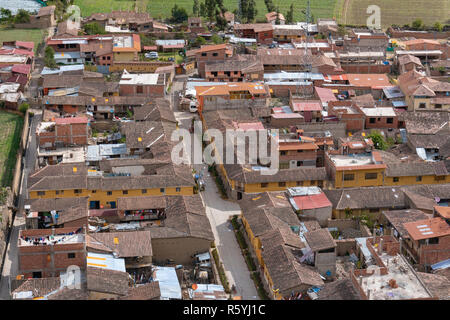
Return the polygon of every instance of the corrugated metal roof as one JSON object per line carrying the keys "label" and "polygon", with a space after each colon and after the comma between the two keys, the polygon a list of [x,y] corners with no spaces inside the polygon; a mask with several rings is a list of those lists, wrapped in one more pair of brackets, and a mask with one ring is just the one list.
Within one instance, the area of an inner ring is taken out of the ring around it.
{"label": "corrugated metal roof", "polygon": [[109,254],[104,254],[88,252],[86,260],[87,260],[87,266],[91,266],[95,267],[100,268],[111,270],[126,272],[125,264],[125,260],[122,258],[115,258],[113,255]]}
{"label": "corrugated metal roof", "polygon": [[161,300],[178,299],[182,299],[181,289],[175,269],[176,268],[170,267],[161,267],[156,267],[154,280],[159,282],[160,289],[161,293]]}

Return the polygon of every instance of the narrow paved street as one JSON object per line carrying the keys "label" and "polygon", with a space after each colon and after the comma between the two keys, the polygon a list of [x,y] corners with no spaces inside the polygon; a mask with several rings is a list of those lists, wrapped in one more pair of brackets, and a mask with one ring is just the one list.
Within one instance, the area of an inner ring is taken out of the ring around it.
{"label": "narrow paved street", "polygon": [[24,201],[27,196],[27,179],[30,172],[34,171],[34,167],[36,159],[36,136],[34,133],[42,115],[40,110],[32,110],[35,114],[33,118],[30,126],[28,143],[26,153],[24,158],[24,163],[22,175],[21,189],[18,202],[18,211],[15,216],[8,245],[6,252],[5,262],[3,267],[0,284],[0,300],[10,300],[9,285],[10,279],[14,279],[17,274],[18,276],[18,260],[17,243],[19,232],[20,230],[25,228],[25,219],[23,213],[23,209]]}
{"label": "narrow paved street", "polygon": [[[239,205],[229,200],[222,199],[218,190],[216,183],[209,173],[206,164],[198,165],[193,166],[196,171],[204,173],[204,179],[206,187],[200,194],[205,205],[206,213],[211,225],[215,240],[215,244],[218,249],[230,286],[235,285],[238,295],[247,300],[259,300],[257,291],[236,239],[229,217],[240,214],[240,209]],[[177,103],[174,103],[175,110],[173,110],[176,118],[179,122],[179,127],[189,129],[192,119],[196,114],[176,110]],[[173,83],[172,92],[172,101],[177,101],[178,92],[182,87],[182,81],[177,81]]]}

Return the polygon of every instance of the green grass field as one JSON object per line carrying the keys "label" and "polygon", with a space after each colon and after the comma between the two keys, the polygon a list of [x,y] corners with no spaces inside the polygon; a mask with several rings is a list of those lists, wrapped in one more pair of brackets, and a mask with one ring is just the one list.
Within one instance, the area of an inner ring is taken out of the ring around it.
{"label": "green grass field", "polygon": [[45,30],[39,29],[23,29],[7,28],[4,26],[0,26],[0,41],[11,41],[15,40],[24,41],[33,41],[35,44],[35,52],[38,45],[43,39]]}
{"label": "green grass field", "polygon": [[7,186],[11,186],[15,166],[17,158],[17,151],[19,147],[23,125],[23,118],[19,115],[2,111],[0,109],[0,136],[2,137],[0,140],[0,186],[4,187]]}
{"label": "green grass field", "polygon": [[[402,26],[406,24],[411,25],[414,20],[419,18],[423,21],[425,25],[432,26],[437,22],[445,23],[450,21],[450,0],[435,0],[431,1],[415,0],[399,0],[395,1],[389,0],[338,0],[340,3],[336,7],[342,7],[342,14],[338,15],[341,19],[337,21],[345,24],[358,25],[365,25],[368,15],[365,11],[369,5],[376,5],[380,7],[381,11],[381,21],[382,27],[387,27],[393,24]],[[346,2],[348,3],[346,13],[345,12]]]}
{"label": "green grass field", "polygon": [[[93,13],[98,12],[109,12],[112,10],[128,10],[134,7],[134,0],[75,0],[73,4],[80,6],[81,10],[82,16],[88,16]],[[192,14],[193,0],[139,0],[139,7],[146,6],[152,17],[157,18],[165,18],[171,16],[171,10],[175,3],[179,6],[186,8],[189,14]],[[315,18],[324,17],[333,17],[335,5],[337,0],[311,0],[311,11]],[[294,18],[300,20],[304,20],[304,16],[300,11],[306,7],[307,0],[273,0],[274,4],[279,6],[280,12],[285,16],[292,2],[294,5]],[[258,13],[256,18],[263,19],[267,11],[264,0],[256,0]],[[230,12],[238,7],[238,0],[224,0],[224,5]],[[144,1],[147,5],[143,4]]]}

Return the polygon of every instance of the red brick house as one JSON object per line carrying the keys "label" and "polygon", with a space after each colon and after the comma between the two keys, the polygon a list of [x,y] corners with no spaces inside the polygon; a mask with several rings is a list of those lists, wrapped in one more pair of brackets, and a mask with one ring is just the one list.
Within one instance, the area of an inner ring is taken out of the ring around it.
{"label": "red brick house", "polygon": [[38,133],[37,134],[39,146],[44,148],[51,149],[59,147],[64,147],[74,145],[87,145],[88,141],[88,119],[84,117],[70,117],[68,118],[57,118],[52,122],[42,123],[38,129]]}
{"label": "red brick house", "polygon": [[410,258],[424,270],[429,270],[431,265],[450,258],[450,227],[440,216],[435,218],[422,220],[402,224],[411,238],[406,241],[409,250],[407,250]]}
{"label": "red brick house", "polygon": [[360,108],[361,112],[365,115],[365,128],[367,129],[384,128],[394,128],[392,129],[398,128],[398,119],[396,113],[392,107],[377,107],[373,108]]}
{"label": "red brick house", "polygon": [[198,71],[200,77],[205,77],[205,63],[212,61],[223,61],[233,56],[233,52],[232,47],[226,44],[221,44],[217,45],[205,45],[198,49],[191,50],[186,53],[187,57],[195,57],[196,62]]}
{"label": "red brick house", "polygon": [[257,43],[264,44],[271,44],[273,40],[273,25],[270,23],[259,23],[255,24],[239,24],[234,26],[234,31],[237,36],[245,38],[252,38],[257,40]]}
{"label": "red brick house", "polygon": [[85,232],[83,228],[70,227],[72,228],[42,229],[20,230],[17,246],[18,247],[19,273],[26,278],[33,278],[52,277],[59,276],[60,272],[66,271],[69,266],[77,265],[81,269],[85,269],[86,264],[85,237]]}
{"label": "red brick house", "polygon": [[119,92],[120,96],[137,96],[160,97],[165,97],[165,86],[166,82],[164,73],[154,73],[132,74],[124,70],[122,77],[119,83]]}

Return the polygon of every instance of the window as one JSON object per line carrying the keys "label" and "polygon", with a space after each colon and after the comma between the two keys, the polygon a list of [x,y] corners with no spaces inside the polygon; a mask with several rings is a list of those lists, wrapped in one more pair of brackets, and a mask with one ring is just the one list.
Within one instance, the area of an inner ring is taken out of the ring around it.
{"label": "window", "polygon": [[438,109],[442,109],[442,104],[435,104],[435,108]]}
{"label": "window", "polygon": [[81,189],[75,189],[74,192],[76,194],[80,194],[82,192]]}
{"label": "window", "polygon": [[286,151],[281,151],[280,154],[281,155],[283,156],[286,155]]}
{"label": "window", "polygon": [[181,188],[180,187],[176,187],[176,192],[180,192],[181,190]]}
{"label": "window", "polygon": [[215,57],[219,56],[218,55],[218,53],[213,53],[212,55]]}
{"label": "window", "polygon": [[424,109],[422,108],[426,108],[426,104],[424,103],[420,103],[419,106],[419,108]]}
{"label": "window", "polygon": [[106,57],[104,56],[103,55],[102,60],[106,60]]}
{"label": "window", "polygon": [[122,191],[123,195],[128,195],[128,190],[124,190]]}
{"label": "window", "polygon": [[393,177],[393,182],[399,182],[399,177]]}
{"label": "window", "polygon": [[296,186],[303,186],[303,181],[297,181],[296,184]]}
{"label": "window", "polygon": [[112,191],[107,191],[107,195],[110,196],[112,195]]}
{"label": "window", "polygon": [[280,187],[285,187],[286,186],[286,182],[279,182],[278,185]]}
{"label": "window", "polygon": [[142,189],[141,192],[142,194],[146,194],[147,193],[147,189]]}
{"label": "window", "polygon": [[350,181],[354,180],[354,174],[344,174],[344,181]]}
{"label": "window", "polygon": [[107,60],[111,60],[111,57],[109,56],[107,56]]}
{"label": "window", "polygon": [[302,150],[297,150],[298,153],[302,153],[304,151]]}
{"label": "window", "polygon": [[202,53],[201,56],[207,56],[207,53]]}
{"label": "window", "polygon": [[369,118],[369,123],[374,124],[375,122],[375,118]]}
{"label": "window", "polygon": [[265,188],[268,187],[268,183],[261,183],[261,188]]}
{"label": "window", "polygon": [[33,278],[42,278],[42,272],[33,272],[32,275]]}
{"label": "window", "polygon": [[160,192],[163,193],[165,192],[165,188],[160,188]]}
{"label": "window", "polygon": [[297,167],[303,166],[303,161],[297,161]]}
{"label": "window", "polygon": [[37,194],[39,196],[44,196],[45,195],[45,191],[38,191]]}
{"label": "window", "polygon": [[56,195],[58,195],[60,194],[59,190],[56,190],[55,194],[56,192]]}
{"label": "window", "polygon": [[387,118],[387,121],[385,121],[389,124],[392,124],[393,122],[393,118]]}
{"label": "window", "polygon": [[310,183],[310,185],[315,185],[316,181],[315,180],[311,180]]}
{"label": "window", "polygon": [[137,90],[136,88],[138,94],[142,94],[143,92],[143,86],[137,86]]}
{"label": "window", "polygon": [[378,179],[377,178],[377,173],[366,173],[365,175],[365,179],[368,180]]}
{"label": "window", "polygon": [[435,176],[435,181],[440,181],[445,180],[445,176]]}
{"label": "window", "polygon": [[68,253],[68,258],[70,259],[74,259],[76,257],[75,253]]}
{"label": "window", "polygon": [[95,193],[96,193],[97,190],[93,190],[90,192]]}
{"label": "window", "polygon": [[430,244],[439,244],[439,238],[437,237],[433,237],[435,238],[430,238],[428,242]]}
{"label": "window", "polygon": [[422,176],[417,176],[416,178],[416,182],[421,182],[422,180]]}

